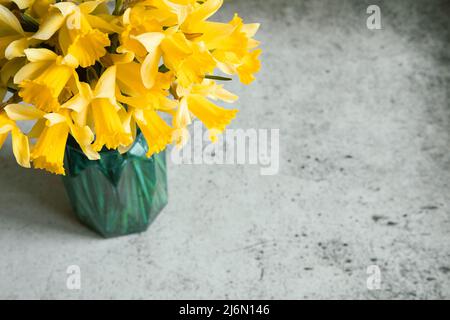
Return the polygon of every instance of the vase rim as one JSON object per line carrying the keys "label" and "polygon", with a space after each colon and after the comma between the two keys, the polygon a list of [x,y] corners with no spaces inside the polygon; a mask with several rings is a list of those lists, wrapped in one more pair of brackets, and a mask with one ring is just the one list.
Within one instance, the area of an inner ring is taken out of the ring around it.
{"label": "vase rim", "polygon": [[[84,155],[84,153],[78,144],[74,145],[70,143],[67,143],[65,148],[69,148],[73,151],[80,153]],[[138,140],[142,135],[142,134],[141,130],[138,129],[134,140],[130,147],[127,149],[130,150],[135,146],[138,141]],[[102,154],[108,154],[116,152],[118,152],[118,150],[116,149],[105,149],[107,150],[102,150],[97,153]]]}

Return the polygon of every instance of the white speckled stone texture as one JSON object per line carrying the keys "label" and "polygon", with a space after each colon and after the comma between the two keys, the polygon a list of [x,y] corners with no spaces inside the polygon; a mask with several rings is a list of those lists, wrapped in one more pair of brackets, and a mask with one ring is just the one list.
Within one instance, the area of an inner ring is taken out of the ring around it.
{"label": "white speckled stone texture", "polygon": [[[449,99],[450,77],[450,6],[448,1],[233,0],[226,3],[218,18],[227,21],[236,11],[249,22],[262,22],[259,38],[263,48],[263,69],[253,86],[244,87],[236,83],[227,86],[242,97],[238,104],[241,111],[232,128],[280,128],[280,174],[262,177],[257,166],[178,166],[169,162],[169,204],[147,233],[108,240],[101,239],[74,219],[60,178],[36,171],[21,169],[13,162],[8,144],[0,155],[0,298],[65,299],[111,298],[170,299],[309,299],[450,298],[450,110]],[[383,30],[371,31],[366,28],[366,9],[369,4],[378,4],[382,11]],[[77,264],[81,269],[82,288],[78,292],[66,289],[66,267]],[[366,288],[366,268],[374,263],[381,268],[381,290],[371,291]]]}

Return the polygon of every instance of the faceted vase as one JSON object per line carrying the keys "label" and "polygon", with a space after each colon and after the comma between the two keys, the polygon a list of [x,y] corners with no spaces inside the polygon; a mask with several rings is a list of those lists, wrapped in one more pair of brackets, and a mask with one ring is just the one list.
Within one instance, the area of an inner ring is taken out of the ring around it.
{"label": "faceted vase", "polygon": [[139,133],[132,148],[126,154],[121,154],[117,151],[102,151],[100,161],[90,161],[73,141],[69,141],[66,148],[65,159],[66,176],[62,178],[75,214],[81,222],[101,235],[107,238],[142,232],[146,230],[165,206],[168,200],[166,166],[165,151],[154,155],[150,158],[146,157],[148,146],[143,136]]}

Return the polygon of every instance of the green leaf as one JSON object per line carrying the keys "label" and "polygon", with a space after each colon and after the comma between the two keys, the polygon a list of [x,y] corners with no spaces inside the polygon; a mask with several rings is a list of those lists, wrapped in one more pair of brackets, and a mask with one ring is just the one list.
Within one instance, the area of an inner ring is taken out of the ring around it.
{"label": "green leaf", "polygon": [[92,84],[93,83],[97,83],[99,78],[98,77],[97,71],[94,68],[90,67],[86,69],[86,77],[88,82]]}
{"label": "green leaf", "polygon": [[123,0],[115,0],[115,9],[114,7],[113,15],[114,15],[118,16],[122,14],[123,8]]}
{"label": "green leaf", "polygon": [[168,66],[165,66],[164,64],[160,66],[158,71],[161,73],[166,73],[170,71],[171,70],[166,67]]}
{"label": "green leaf", "polygon": [[21,18],[23,27],[25,31],[30,32],[37,32],[39,29],[39,22],[34,18],[26,13],[21,13]]}
{"label": "green leaf", "polygon": [[222,81],[232,81],[232,78],[218,76],[210,75],[206,75],[205,78],[208,79]]}

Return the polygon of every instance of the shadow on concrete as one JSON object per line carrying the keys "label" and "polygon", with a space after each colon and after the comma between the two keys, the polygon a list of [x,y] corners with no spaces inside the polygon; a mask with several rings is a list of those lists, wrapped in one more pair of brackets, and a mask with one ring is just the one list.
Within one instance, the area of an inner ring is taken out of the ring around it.
{"label": "shadow on concrete", "polygon": [[[26,169],[18,166],[14,159],[13,155],[8,152],[4,152],[0,157],[0,202],[2,203],[0,211],[0,218],[4,221],[9,220],[13,226],[19,228],[23,226],[36,225],[46,230],[55,233],[68,233],[79,236],[88,237],[98,237],[97,235],[82,225],[76,218],[73,212],[64,188],[61,177],[49,174],[43,171],[32,169]],[[5,150],[11,147],[5,146]]]}

